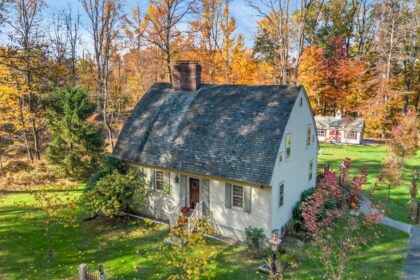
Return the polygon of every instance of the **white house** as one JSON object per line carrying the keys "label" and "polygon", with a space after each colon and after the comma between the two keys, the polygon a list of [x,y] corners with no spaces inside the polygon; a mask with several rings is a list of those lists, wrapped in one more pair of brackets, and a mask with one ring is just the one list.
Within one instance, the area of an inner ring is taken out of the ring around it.
{"label": "white house", "polygon": [[303,87],[273,85],[269,86],[221,85],[200,84],[201,68],[197,63],[183,62],[175,65],[173,85],[166,83],[155,83],[140,101],[123,127],[113,152],[114,156],[142,169],[154,188],[146,209],[137,209],[143,214],[166,220],[183,206],[194,208],[200,205],[204,214],[211,216],[223,235],[240,240],[244,239],[245,228],[249,226],[263,228],[268,237],[274,229],[284,229],[292,214],[292,209],[303,191],[316,185],[318,143],[315,123],[310,105]]}
{"label": "white house", "polygon": [[363,141],[363,136],[365,124],[364,119],[358,118],[346,117],[342,118],[339,112],[335,117],[325,116],[315,116],[317,131],[318,140],[323,142],[332,143],[357,144],[361,144]]}

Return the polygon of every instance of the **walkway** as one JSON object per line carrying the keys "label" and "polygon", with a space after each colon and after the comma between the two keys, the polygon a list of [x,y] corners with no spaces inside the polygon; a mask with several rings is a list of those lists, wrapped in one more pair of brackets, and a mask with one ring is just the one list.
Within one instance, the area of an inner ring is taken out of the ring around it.
{"label": "walkway", "polygon": [[[386,216],[380,214],[381,218],[381,223],[388,226],[398,229],[409,234],[409,243],[408,250],[404,265],[404,272],[402,280],[416,280],[420,279],[420,227],[415,226],[398,221],[392,219]],[[361,212],[365,214],[369,213],[374,212],[378,213],[378,210],[370,208],[371,203],[368,198],[364,197],[360,208]]]}

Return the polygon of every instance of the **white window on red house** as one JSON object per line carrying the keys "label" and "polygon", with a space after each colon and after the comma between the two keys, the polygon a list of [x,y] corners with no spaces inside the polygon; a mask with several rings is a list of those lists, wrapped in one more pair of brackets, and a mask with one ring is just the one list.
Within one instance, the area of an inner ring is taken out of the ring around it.
{"label": "white window on red house", "polygon": [[317,135],[320,137],[325,137],[325,134],[326,130],[324,129],[318,129],[317,131]]}
{"label": "white window on red house", "polygon": [[355,131],[350,131],[346,133],[346,138],[349,139],[353,140],[357,140],[357,132]]}

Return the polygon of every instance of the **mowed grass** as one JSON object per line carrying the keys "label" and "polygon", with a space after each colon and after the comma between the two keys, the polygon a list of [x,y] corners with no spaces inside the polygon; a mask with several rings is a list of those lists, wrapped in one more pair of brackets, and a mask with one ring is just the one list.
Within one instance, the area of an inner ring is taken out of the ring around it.
{"label": "mowed grass", "polygon": [[[0,202],[0,279],[77,279],[78,264],[85,263],[93,270],[103,263],[109,279],[167,279],[171,272],[171,268],[167,266],[163,260],[167,252],[162,249],[163,241],[169,232],[165,226],[150,225],[137,220],[116,220],[98,219],[87,222],[81,221],[79,212],[68,211],[67,215],[75,215],[79,218],[75,226],[68,227],[58,224],[52,226],[52,241],[53,254],[52,258],[47,258],[47,244],[42,217],[42,213],[32,195],[26,192],[16,192],[3,197]],[[407,235],[383,226],[377,226],[382,233],[382,237],[361,250],[360,254],[351,258],[351,263],[348,267],[352,279],[398,279],[402,271],[402,263],[406,253]],[[249,260],[243,247],[232,246],[209,239],[209,245],[215,254],[215,261],[209,265],[209,269],[202,279],[268,279],[265,275],[256,272],[256,268],[266,260]],[[308,242],[302,249],[300,260],[297,267],[287,269],[285,279],[322,279],[322,266],[312,256],[321,253]],[[71,190],[71,195],[77,197],[82,193],[82,187]],[[367,231],[359,234],[372,234]],[[56,191],[52,186],[51,191]]]}
{"label": "mowed grass", "polygon": [[[368,235],[372,235],[374,231],[378,233],[380,237],[368,243],[368,245],[358,250],[357,254],[351,255],[345,265],[345,279],[371,279],[392,280],[401,278],[403,270],[403,264],[407,250],[408,234],[399,231],[389,227],[381,225],[376,225],[371,232],[360,232],[360,234]],[[319,257],[324,252],[311,243],[307,243],[303,249],[298,268],[293,270],[289,269],[285,275],[285,279],[326,279],[325,271]],[[340,232],[335,232],[335,238],[338,238]],[[337,261],[335,258],[329,258],[333,263]]]}
{"label": "mowed grass", "polygon": [[[163,226],[149,225],[137,220],[116,220],[98,219],[82,223],[79,212],[69,212],[68,215],[78,215],[78,222],[73,226],[66,226],[58,224],[51,225],[53,257],[47,258],[47,244],[41,210],[37,208],[36,200],[27,192],[16,192],[0,198],[0,279],[10,280],[15,279],[77,279],[79,264],[85,263],[93,270],[97,270],[99,264],[104,264],[108,279],[167,279],[171,272],[170,267],[165,265],[163,259],[166,253],[162,250],[163,240],[168,236],[168,229]],[[205,275],[204,279],[268,279],[265,275],[256,272],[256,268],[261,261],[251,260],[245,257],[244,248],[232,246],[219,242],[211,241],[210,245],[216,256],[216,262],[210,265],[209,273]],[[81,187],[71,191],[73,196],[79,196],[82,191]],[[55,191],[52,186],[51,191]]]}
{"label": "mowed grass", "polygon": [[[337,145],[320,143],[321,152],[318,158],[319,168],[322,168],[326,162],[330,167],[338,172],[340,165],[345,157],[352,158],[352,165],[350,171],[351,175],[357,175],[361,167],[367,167],[369,172],[368,181],[364,188],[367,189],[373,187],[375,180],[381,172],[383,167],[383,162],[387,153],[387,149],[386,145],[368,146]],[[386,215],[397,220],[408,223],[412,223],[408,217],[408,202],[410,198],[408,188],[412,178],[412,172],[414,168],[420,169],[420,152],[417,152],[417,155],[407,160],[403,174],[403,181],[401,185],[397,187],[391,188],[390,194],[390,200],[386,207]],[[373,195],[374,200],[377,201],[388,198],[388,185],[382,184],[380,188]]]}

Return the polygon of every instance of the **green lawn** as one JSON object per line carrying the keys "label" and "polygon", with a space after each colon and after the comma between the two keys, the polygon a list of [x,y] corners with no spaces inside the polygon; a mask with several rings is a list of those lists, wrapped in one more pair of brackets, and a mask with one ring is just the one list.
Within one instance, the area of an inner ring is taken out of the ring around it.
{"label": "green lawn", "polygon": [[[327,162],[331,168],[338,171],[340,165],[345,157],[350,157],[352,160],[351,174],[356,174],[361,167],[368,167],[369,172],[368,179],[368,184],[364,187],[367,189],[372,187],[377,177],[380,173],[382,169],[382,165],[386,154],[386,145],[370,146],[361,146],[341,145],[327,144],[321,143],[320,148],[322,152],[318,158],[319,169]],[[389,217],[408,223],[412,223],[408,218],[408,202],[410,198],[408,188],[411,178],[411,173],[414,168],[420,168],[420,152],[418,152],[416,156],[408,160],[403,175],[404,183],[398,187],[391,189],[391,198],[390,203],[387,204],[386,213]],[[377,201],[381,199],[388,198],[388,189],[386,185],[384,185],[374,193],[374,199]]]}
{"label": "green lawn", "polygon": [[[0,199],[0,279],[10,280],[15,279],[76,279],[79,263],[87,263],[91,269],[97,269],[99,263],[103,263],[109,279],[167,279],[170,274],[169,268],[162,264],[160,247],[168,232],[166,227],[146,224],[136,220],[96,220],[88,222],[79,221],[77,227],[65,227],[61,225],[53,225],[52,230],[54,255],[51,259],[47,258],[47,243],[44,233],[40,210],[36,206],[32,196],[25,192],[21,192],[8,195]],[[256,272],[256,268],[260,262],[245,258],[244,249],[212,241],[211,246],[217,254],[215,263],[211,264],[209,275],[212,279],[257,279],[266,277]],[[76,189],[73,195],[79,195],[82,190]],[[69,215],[78,215],[78,213],[69,213]]]}
{"label": "green lawn", "polygon": [[[399,231],[389,227],[381,225],[378,225],[372,230],[379,233],[379,238],[369,243],[367,247],[362,248],[357,255],[351,256],[346,267],[346,279],[376,279],[387,280],[400,279],[403,271],[403,264],[407,249],[408,234]],[[298,268],[294,270],[288,270],[285,279],[314,279],[318,280],[325,279],[322,266],[318,256],[324,253],[310,243],[307,243],[303,249]],[[373,232],[363,232],[359,234],[373,234]]]}
{"label": "green lawn", "polygon": [[[18,192],[3,197],[0,201],[0,279],[76,279],[78,264],[87,263],[91,269],[96,269],[99,263],[104,264],[109,279],[167,279],[171,269],[163,265],[162,258],[165,254],[160,250],[163,239],[169,234],[166,227],[146,224],[135,220],[96,220],[88,222],[79,221],[76,227],[53,226],[53,257],[48,260],[46,252],[47,245],[40,213],[31,195],[25,192]],[[378,226],[383,236],[368,247],[358,256],[353,258],[350,269],[357,280],[368,274],[368,279],[398,279],[402,270],[402,264],[406,251],[407,235],[383,226]],[[256,272],[256,267],[265,260],[249,260],[242,247],[229,246],[212,240],[210,245],[216,254],[216,261],[210,265],[209,274],[203,275],[203,279],[267,279],[267,277]],[[308,261],[305,255],[317,254],[308,242],[302,250],[302,258],[297,268],[287,270],[286,279],[319,279],[321,275],[320,267],[313,261]],[[76,189],[71,193],[75,196],[80,195],[82,189]],[[71,211],[68,215],[80,215]]]}

